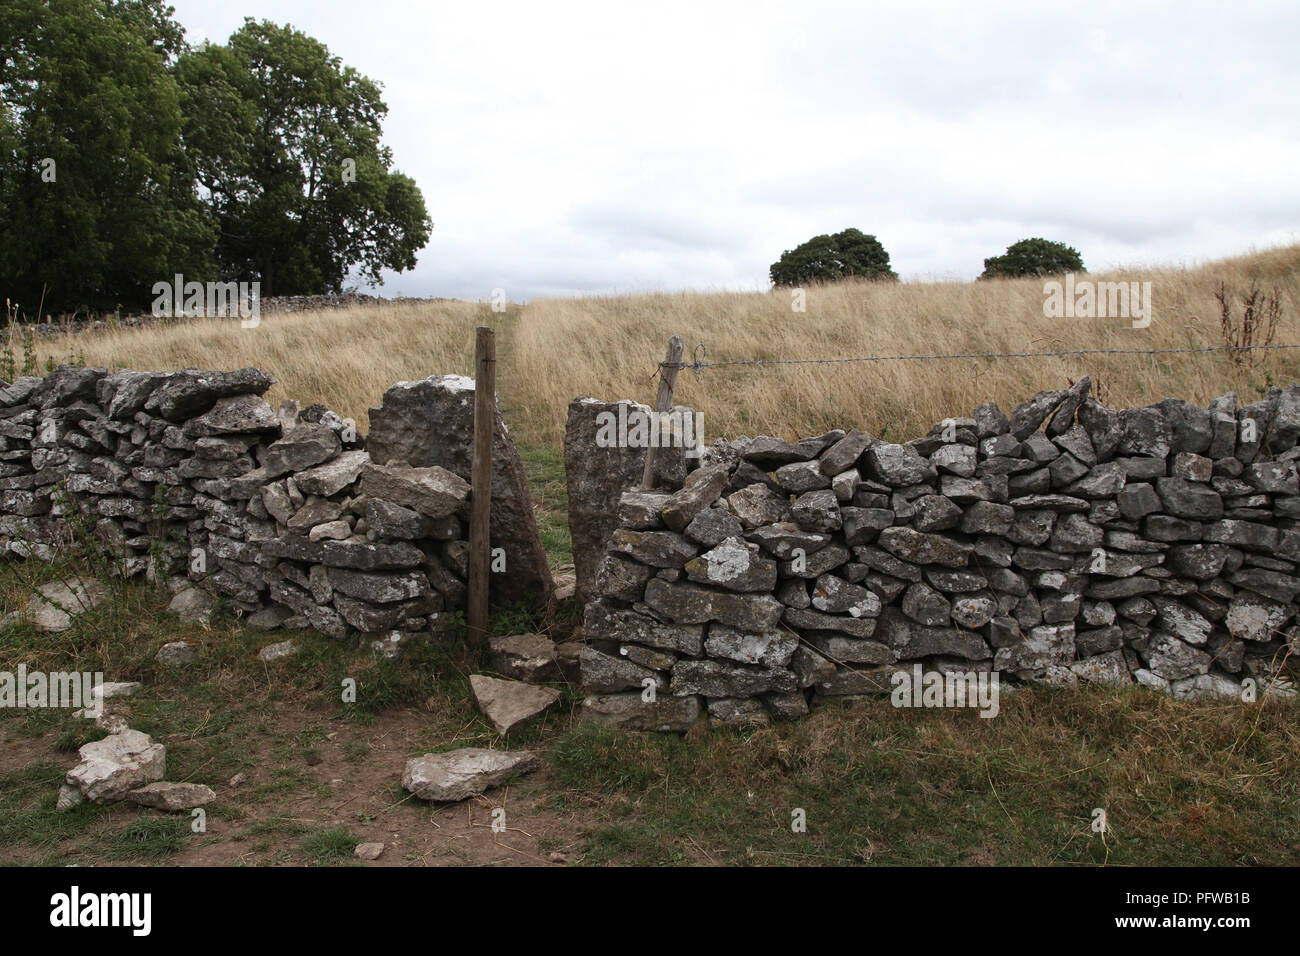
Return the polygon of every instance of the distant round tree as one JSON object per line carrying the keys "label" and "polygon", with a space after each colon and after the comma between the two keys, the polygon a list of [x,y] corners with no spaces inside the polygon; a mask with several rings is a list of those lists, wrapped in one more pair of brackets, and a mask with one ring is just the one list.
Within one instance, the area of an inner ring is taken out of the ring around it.
{"label": "distant round tree", "polygon": [[890,267],[890,256],[874,235],[868,235],[855,228],[849,228],[833,235],[818,235],[792,250],[784,251],[779,260],[770,266],[770,278],[775,286],[796,286],[810,283],[835,281],[850,277],[858,277],[896,281],[898,276]]}
{"label": "distant round tree", "polygon": [[984,259],[985,270],[979,278],[1014,277],[1052,275],[1070,272],[1086,272],[1079,252],[1066,244],[1039,238],[1031,238],[1016,242],[1007,248],[1005,254]]}

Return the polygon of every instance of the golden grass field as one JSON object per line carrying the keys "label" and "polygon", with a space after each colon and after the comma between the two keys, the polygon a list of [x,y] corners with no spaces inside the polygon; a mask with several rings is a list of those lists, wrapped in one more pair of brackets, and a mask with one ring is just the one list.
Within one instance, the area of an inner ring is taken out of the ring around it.
{"label": "golden grass field", "polygon": [[[367,430],[367,411],[393,382],[442,373],[472,374],[473,330],[482,323],[498,328],[499,393],[515,436],[535,447],[559,450],[568,401],[577,394],[654,401],[656,371],[670,334],[683,335],[689,359],[696,342],[707,345],[707,361],[925,354],[1196,347],[1223,345],[1216,291],[1220,280],[1240,298],[1257,279],[1264,289],[1280,288],[1284,308],[1275,343],[1300,343],[1300,244],[1188,268],[1140,268],[1086,277],[1096,280],[1151,281],[1154,322],[1140,331],[1123,319],[1050,319],[1043,317],[1043,281],[1034,279],[969,282],[843,283],[807,289],[806,312],[793,312],[789,290],[750,293],[694,292],[541,299],[494,315],[484,303],[442,301],[263,316],[258,328],[246,329],[230,319],[192,319],[138,329],[96,331],[42,341],[38,360],[81,352],[89,365],[141,369],[262,367],[279,381],[267,398],[323,402]],[[1104,355],[1052,358],[949,360],[682,370],[676,400],[702,411],[705,439],[763,434],[794,438],[850,425],[895,441],[914,437],[945,417],[965,415],[983,401],[996,400],[1006,411],[1037,392],[1090,374],[1101,400],[1118,408],[1177,396],[1203,403],[1229,389],[1252,401],[1269,385],[1300,381],[1300,351],[1255,352],[1249,364],[1236,364],[1224,353],[1162,356]]]}

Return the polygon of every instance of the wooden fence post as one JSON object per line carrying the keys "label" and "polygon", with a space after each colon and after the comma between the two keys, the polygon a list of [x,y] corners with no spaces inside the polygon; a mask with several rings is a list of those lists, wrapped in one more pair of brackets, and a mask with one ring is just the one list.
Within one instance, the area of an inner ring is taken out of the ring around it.
{"label": "wooden fence post", "polygon": [[476,362],[474,419],[474,437],[471,482],[472,488],[469,539],[469,563],[467,620],[470,643],[476,651],[481,651],[487,640],[491,556],[490,521],[492,466],[496,397],[495,380],[496,362],[494,329],[486,327],[477,327],[475,348]]}
{"label": "wooden fence post", "polygon": [[[674,391],[684,347],[682,338],[674,334],[670,339],[665,361],[660,368],[660,382],[655,407],[657,413],[670,412],[673,406]],[[659,433],[659,423],[652,420],[650,429],[651,439],[647,452],[643,474],[642,487],[647,490],[654,488],[654,465],[657,449],[654,436]]]}

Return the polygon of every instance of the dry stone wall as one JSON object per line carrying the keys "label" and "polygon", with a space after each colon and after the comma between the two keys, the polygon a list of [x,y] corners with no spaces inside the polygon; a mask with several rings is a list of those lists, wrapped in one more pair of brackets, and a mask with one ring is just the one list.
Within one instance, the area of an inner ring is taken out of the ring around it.
{"label": "dry stone wall", "polygon": [[1249,405],[1228,393],[1203,408],[1172,398],[1146,408],[1114,410],[1093,398],[1086,377],[1068,390],[1043,391],[1007,415],[990,403],[902,445],[839,430],[793,443],[767,437],[717,442],[678,486],[616,493],[616,526],[606,540],[594,600],[584,610],[582,674],[587,716],[634,729],[684,730],[703,717],[729,724],[798,717],[819,700],[892,692],[896,672],[996,673],[1015,681],[1139,683],[1184,696],[1249,697],[1250,693],[1292,693],[1279,667],[1297,642],[1300,546],[1300,386],[1272,390]]}
{"label": "dry stone wall", "polygon": [[[412,638],[446,637],[452,612],[464,607],[468,558],[469,446],[472,429],[473,381],[450,375],[395,385],[369,414],[375,455],[353,425],[320,404],[302,408],[292,400],[275,410],[261,397],[274,382],[261,370],[141,372],[64,366],[44,378],[22,377],[0,389],[0,549],[15,557],[53,558],[63,544],[78,538],[94,540],[112,557],[118,573],[148,576],[180,593],[214,595],[261,626],[309,626],[334,637],[361,635],[391,653]],[[522,466],[497,415],[500,488],[494,487],[493,529],[504,535],[505,566],[492,582],[497,599],[546,605],[552,588],[522,476]],[[418,410],[406,399],[414,391],[422,397]]]}
{"label": "dry stone wall", "polygon": [[[606,402],[584,395],[574,399],[568,407],[565,436],[565,464],[571,535],[576,579],[575,592],[583,606],[597,597],[596,581],[601,565],[605,544],[619,523],[618,511],[614,505],[623,491],[639,487],[643,477],[646,450],[628,445],[601,441],[602,428],[609,419],[626,421],[632,416],[650,414],[650,407],[634,402]],[[680,487],[693,463],[686,455],[686,449],[678,445],[660,449],[655,462],[656,486]],[[679,406],[673,410],[680,414],[691,413],[691,409]]]}

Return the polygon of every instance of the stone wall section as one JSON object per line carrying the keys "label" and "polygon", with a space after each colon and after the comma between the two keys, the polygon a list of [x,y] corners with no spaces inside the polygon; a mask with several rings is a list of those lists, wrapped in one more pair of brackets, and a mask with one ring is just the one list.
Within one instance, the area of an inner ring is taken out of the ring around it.
{"label": "stone wall section", "polygon": [[[262,397],[274,380],[256,368],[227,371],[134,372],[64,366],[44,378],[23,377],[0,389],[0,549],[11,556],[49,559],[71,539],[92,537],[111,556],[118,574],[146,576],[175,590],[212,594],[259,626],[309,626],[334,637],[359,635],[392,652],[412,638],[446,638],[452,613],[466,606],[469,435],[458,409],[474,382],[455,376],[436,376],[419,383],[398,383],[369,414],[382,456],[374,458],[355,426],[320,404],[302,408],[292,400],[275,410]],[[497,448],[507,484],[494,499],[493,519],[508,521],[507,564],[498,595],[544,607],[551,600],[550,581],[517,456],[500,421]],[[398,421],[411,413],[405,397],[414,390],[426,397],[419,420]],[[420,445],[394,441],[398,435],[421,436]]]}
{"label": "stone wall section", "polygon": [[[645,449],[602,441],[602,429],[608,420],[628,420],[633,416],[647,416],[651,411],[648,406],[629,401],[607,402],[583,395],[571,401],[567,413],[564,450],[570,527],[576,578],[575,593],[583,606],[597,597],[596,582],[607,541],[618,525],[618,513],[615,504],[624,491],[640,488],[644,475]],[[669,446],[658,450],[655,468],[655,487],[679,488],[696,462],[686,456],[686,448]],[[692,409],[677,405],[673,410],[680,415],[693,413]]]}
{"label": "stone wall section", "polygon": [[899,670],[950,673],[996,671],[1004,681],[1139,683],[1187,697],[1249,698],[1251,692],[1292,694],[1280,662],[1300,647],[1296,622],[1300,553],[1300,386],[1276,388],[1249,405],[1228,393],[1203,408],[1173,398],[1145,408],[1112,410],[1093,397],[1087,377],[1067,389],[1044,391],[1007,414],[991,403],[936,425],[926,436],[900,445],[842,430],[792,443],[769,437],[718,442],[676,489],[614,491],[615,520],[601,552],[595,599],[584,610],[582,675],[588,716],[634,729],[684,730],[703,717],[728,725],[798,717],[817,701],[891,692]]}

